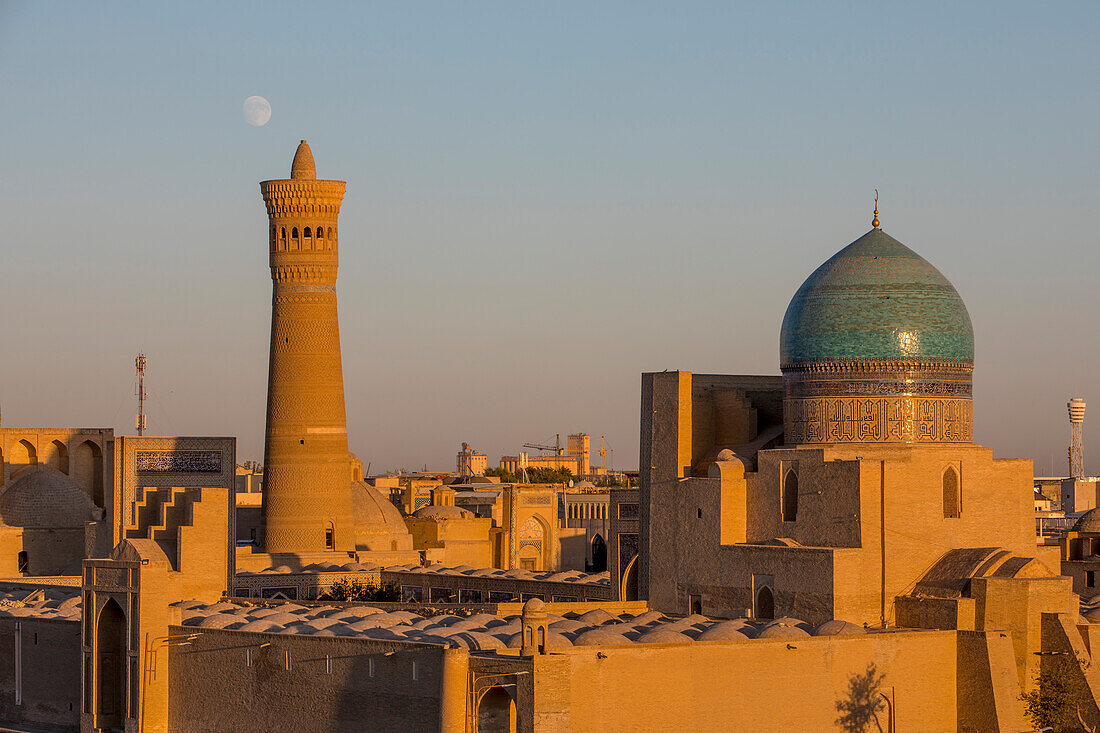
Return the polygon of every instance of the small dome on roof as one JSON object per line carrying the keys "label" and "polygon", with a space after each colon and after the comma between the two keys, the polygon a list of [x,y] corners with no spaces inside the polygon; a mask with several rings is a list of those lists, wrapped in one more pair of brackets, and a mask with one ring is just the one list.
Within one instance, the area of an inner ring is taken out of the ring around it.
{"label": "small dome on roof", "polygon": [[581,633],[574,641],[574,646],[614,646],[629,645],[633,642],[621,634],[610,629],[602,628],[597,628]]}
{"label": "small dome on roof", "polygon": [[1096,509],[1092,509],[1086,512],[1076,521],[1071,530],[1075,532],[1081,532],[1100,533],[1100,508]]}
{"label": "small dome on roof", "polygon": [[239,627],[244,625],[248,622],[244,619],[234,615],[217,613],[206,617],[196,625],[201,628],[207,628],[224,629],[234,627]]}
{"label": "small dome on roof", "polygon": [[866,633],[866,628],[853,623],[841,620],[834,619],[823,623],[814,630],[813,635],[818,636],[847,635],[860,635]]}
{"label": "small dome on roof", "polygon": [[467,631],[456,634],[450,638],[453,645],[466,648],[473,650],[496,650],[504,648],[505,644],[499,639],[489,634],[475,631]]}
{"label": "small dome on roof", "polygon": [[746,624],[731,621],[717,623],[708,628],[698,637],[698,641],[722,641],[739,640],[751,638],[747,632],[752,629]]}
{"label": "small dome on roof", "polygon": [[351,484],[354,517],[357,525],[387,525],[404,530],[404,521],[398,509],[375,489],[366,483],[360,481],[356,481]]}
{"label": "small dome on roof", "polygon": [[[351,481],[352,505],[356,531],[356,544],[359,549],[372,550],[412,550],[412,540],[405,522],[396,506],[380,494],[376,489],[362,481]],[[398,542],[396,548],[392,545],[394,541]]]}
{"label": "small dome on roof", "polygon": [[[550,632],[546,637],[546,646],[548,651],[552,651],[569,648],[575,645],[567,637],[560,633]],[[522,633],[516,633],[507,640],[505,647],[513,649],[522,649]]]}
{"label": "small dome on roof", "polygon": [[415,511],[412,516],[419,519],[449,520],[456,519],[465,519],[474,518],[475,516],[472,512],[453,505],[427,505]]}
{"label": "small dome on roof", "polygon": [[586,622],[595,625],[602,624],[614,620],[613,616],[605,610],[600,608],[597,608],[580,615],[578,620]]}
{"label": "small dome on roof", "polygon": [[808,632],[797,626],[773,622],[764,627],[757,636],[757,638],[764,639],[787,639],[805,637],[811,636]]}
{"label": "small dome on roof", "polygon": [[39,464],[19,473],[12,485],[0,495],[0,522],[7,526],[30,528],[71,528],[82,527],[88,522],[101,520],[103,513],[79,487],[67,476],[44,465]]}
{"label": "small dome on roof", "polygon": [[693,641],[692,638],[674,629],[662,627],[658,627],[641,635],[638,639],[638,643],[689,643]]}
{"label": "small dome on roof", "polygon": [[292,163],[291,176],[292,179],[301,179],[312,180],[316,179],[316,167],[312,152],[305,139],[302,139],[297,149]]}

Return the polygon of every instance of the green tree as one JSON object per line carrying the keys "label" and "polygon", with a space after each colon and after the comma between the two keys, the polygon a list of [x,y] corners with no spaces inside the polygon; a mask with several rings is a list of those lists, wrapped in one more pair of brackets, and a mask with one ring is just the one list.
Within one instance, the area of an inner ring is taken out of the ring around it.
{"label": "green tree", "polygon": [[490,468],[485,471],[484,475],[488,477],[499,477],[503,483],[515,483],[515,478],[512,473],[502,468]]}
{"label": "green tree", "polygon": [[345,578],[335,582],[327,589],[318,596],[318,600],[328,600],[342,602],[395,602],[400,600],[399,590],[394,585],[376,585],[372,583],[365,583],[357,579],[349,579]]}
{"label": "green tree", "polygon": [[[569,468],[529,467],[527,471],[527,483],[546,483],[567,484],[574,476]],[[523,470],[513,473],[501,468],[486,469],[485,476],[499,477],[503,483],[524,483]]]}
{"label": "green tree", "polygon": [[835,723],[848,733],[866,733],[873,730],[882,733],[883,729],[878,716],[886,706],[886,701],[878,691],[885,676],[877,672],[875,664],[871,662],[864,673],[853,674],[849,679],[847,696],[837,700],[835,704],[836,710],[840,713]]}
{"label": "green tree", "polygon": [[1091,696],[1085,684],[1083,672],[1088,666],[1088,662],[1079,660],[1075,656],[1068,655],[1045,661],[1036,677],[1034,688],[1020,695],[1025,707],[1025,713],[1032,725],[1041,730],[1052,729],[1058,733],[1085,731],[1095,733],[1096,728],[1085,723],[1081,713],[1082,705],[1090,701]]}
{"label": "green tree", "polygon": [[532,483],[554,483],[567,484],[573,477],[572,471],[564,467],[560,468],[538,467],[527,469],[529,480]]}

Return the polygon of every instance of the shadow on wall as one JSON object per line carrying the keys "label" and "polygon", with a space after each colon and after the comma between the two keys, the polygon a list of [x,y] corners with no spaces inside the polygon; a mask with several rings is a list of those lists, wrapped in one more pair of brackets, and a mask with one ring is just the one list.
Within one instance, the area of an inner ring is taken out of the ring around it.
{"label": "shadow on wall", "polygon": [[[405,642],[332,636],[302,637],[216,630],[201,634],[188,647],[173,651],[170,661],[169,688],[186,692],[174,696],[170,712],[172,730],[237,730],[294,731],[298,733],[360,733],[365,730],[381,733],[426,733],[440,730],[443,650],[437,647],[413,646]],[[453,690],[464,703],[464,686]],[[174,626],[173,634],[183,630]]]}
{"label": "shadow on wall", "polygon": [[517,727],[517,708],[511,693],[505,687],[495,686],[485,691],[478,704],[477,711],[478,724],[477,733],[516,733]]}

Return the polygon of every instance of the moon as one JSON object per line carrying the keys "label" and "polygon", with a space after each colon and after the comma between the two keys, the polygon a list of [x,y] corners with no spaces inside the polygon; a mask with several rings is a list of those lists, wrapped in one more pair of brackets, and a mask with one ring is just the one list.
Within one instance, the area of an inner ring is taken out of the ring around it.
{"label": "moon", "polygon": [[257,127],[265,125],[269,120],[271,116],[271,105],[264,97],[258,96],[249,96],[244,100],[243,107],[243,112],[246,122],[251,125]]}

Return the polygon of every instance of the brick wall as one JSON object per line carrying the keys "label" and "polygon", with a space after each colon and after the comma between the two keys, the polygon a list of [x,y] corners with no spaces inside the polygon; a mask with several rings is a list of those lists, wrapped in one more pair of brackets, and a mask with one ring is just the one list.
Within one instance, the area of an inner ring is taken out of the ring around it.
{"label": "brick wall", "polygon": [[[80,722],[81,662],[80,622],[26,618],[0,618],[0,723],[27,727],[45,731],[78,731]],[[16,640],[18,634],[20,654],[21,701],[16,704]]]}
{"label": "brick wall", "polygon": [[[190,733],[222,733],[226,731],[284,731],[330,733],[371,731],[413,733],[440,729],[443,649],[406,643],[334,637],[311,637],[199,629],[200,636],[188,646],[171,649],[168,663],[172,695],[169,730]],[[171,627],[172,634],[196,634],[195,627]]]}

